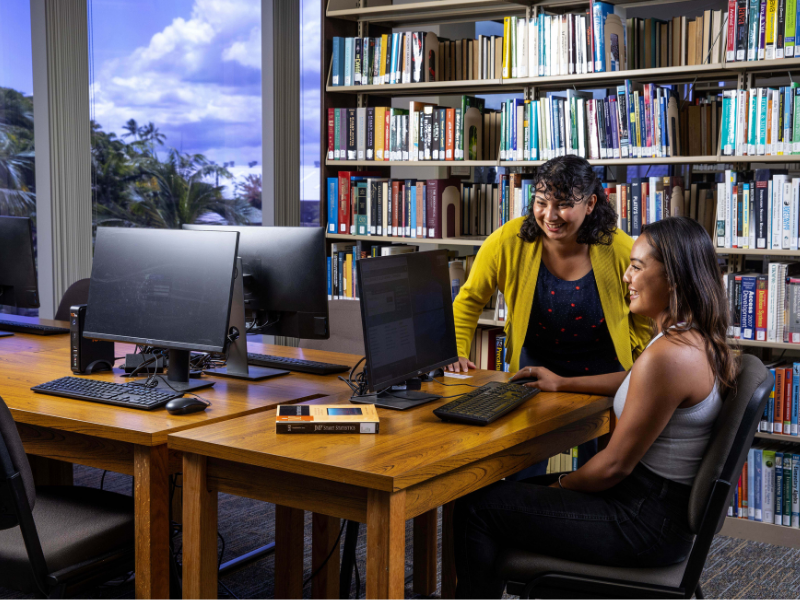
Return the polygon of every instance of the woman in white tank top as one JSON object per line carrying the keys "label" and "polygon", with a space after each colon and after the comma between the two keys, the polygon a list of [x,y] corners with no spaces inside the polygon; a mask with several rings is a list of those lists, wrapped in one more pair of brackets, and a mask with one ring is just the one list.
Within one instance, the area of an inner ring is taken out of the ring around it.
{"label": "woman in white tank top", "polygon": [[501,597],[504,582],[496,578],[493,567],[496,556],[504,547],[515,547],[562,558],[610,566],[662,566],[682,561],[688,554],[693,539],[687,523],[689,493],[727,390],[733,385],[738,365],[726,342],[728,307],[714,248],[706,231],[692,219],[675,216],[647,226],[632,247],[630,265],[624,277],[630,291],[630,311],[653,319],[655,337],[629,371],[589,377],[562,378],[539,366],[521,369],[514,377],[537,378],[532,385],[546,391],[569,391],[614,396],[614,408],[618,421],[607,447],[576,471],[546,486],[532,480],[524,482],[501,481],[457,501],[454,526],[459,597]]}

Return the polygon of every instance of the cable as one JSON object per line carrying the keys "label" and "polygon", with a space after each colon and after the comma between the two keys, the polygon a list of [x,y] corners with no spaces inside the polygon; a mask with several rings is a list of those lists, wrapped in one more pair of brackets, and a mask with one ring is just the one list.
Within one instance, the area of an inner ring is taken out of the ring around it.
{"label": "cable", "polygon": [[218,558],[218,571],[221,566],[225,550],[225,546],[226,544],[224,538],[218,530],[217,532],[218,536],[222,543],[222,548]]}
{"label": "cable", "polygon": [[238,600],[239,597],[230,590],[230,588],[220,580],[218,580],[218,584],[223,587],[228,595],[233,598]]}
{"label": "cable", "polygon": [[106,475],[108,471],[106,470],[104,470],[102,475],[101,477],[100,486],[100,490],[103,490],[104,484],[104,480]]}
{"label": "cable", "polygon": [[461,384],[449,384],[434,378],[433,380],[441,385],[447,386],[449,387],[468,386],[468,387],[479,388],[483,386],[465,383]]}
{"label": "cable", "polygon": [[322,569],[327,563],[338,546],[343,531],[347,522],[348,521],[343,519],[341,527],[339,533],[335,542],[328,555],[320,566],[303,582],[302,587],[305,587]]}

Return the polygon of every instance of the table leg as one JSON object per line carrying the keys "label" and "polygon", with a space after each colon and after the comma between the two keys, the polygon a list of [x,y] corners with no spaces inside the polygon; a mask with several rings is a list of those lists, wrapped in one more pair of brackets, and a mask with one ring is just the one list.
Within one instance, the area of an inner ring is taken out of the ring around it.
{"label": "table leg", "polygon": [[312,598],[338,598],[339,590],[340,543],[339,534],[341,526],[340,519],[316,513],[312,514],[312,573],[316,571],[323,563],[327,559],[325,564],[312,580]]}
{"label": "table leg", "polygon": [[449,502],[442,507],[442,573],[441,598],[446,599],[451,599],[455,597],[457,578],[455,566],[453,524],[453,515],[455,502]]}
{"label": "table leg", "polygon": [[152,447],[142,446],[134,446],[134,490],[135,512],[135,566],[136,570],[135,587],[136,598],[165,598],[169,596],[169,515],[168,457],[167,444]]}
{"label": "table leg", "polygon": [[405,560],[405,491],[395,492],[385,492],[370,489],[368,493],[367,510],[367,546],[366,591],[367,598],[404,598]]}
{"label": "table leg", "polygon": [[275,506],[275,598],[302,598],[303,586],[304,511],[279,505]]}
{"label": "table leg", "polygon": [[183,489],[184,493],[183,514],[183,598],[216,598],[218,594],[217,536],[218,518],[218,493],[207,489],[207,457],[184,452],[183,461]]}
{"label": "table leg", "polygon": [[610,410],[609,427],[609,431],[607,434],[603,435],[598,438],[598,450],[604,450],[607,446],[610,440],[616,426],[616,416],[614,412]]}
{"label": "table leg", "polygon": [[431,596],[436,592],[437,584],[438,540],[438,508],[414,518],[413,573],[413,590],[416,594]]}

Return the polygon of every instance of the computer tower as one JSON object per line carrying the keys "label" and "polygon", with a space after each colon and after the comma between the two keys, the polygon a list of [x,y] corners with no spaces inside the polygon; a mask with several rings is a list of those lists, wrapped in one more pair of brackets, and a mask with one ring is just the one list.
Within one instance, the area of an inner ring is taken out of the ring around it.
{"label": "computer tower", "polygon": [[114,361],[114,342],[85,339],[83,335],[87,304],[70,306],[70,359],[72,371],[77,374],[88,374],[100,371],[112,370]]}

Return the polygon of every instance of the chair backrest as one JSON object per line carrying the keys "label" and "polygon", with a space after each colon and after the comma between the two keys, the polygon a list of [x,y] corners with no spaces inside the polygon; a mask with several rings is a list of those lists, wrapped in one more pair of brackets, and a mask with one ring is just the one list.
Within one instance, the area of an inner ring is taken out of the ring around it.
{"label": "chair backrest", "polygon": [[326,340],[299,340],[299,347],[305,348],[354,354],[363,356],[365,352],[360,307],[360,301],[354,300],[330,300],[329,305],[329,321],[330,337]]}
{"label": "chair backrest", "polygon": [[57,311],[55,315],[55,320],[69,321],[69,310],[72,305],[86,304],[88,302],[89,290],[89,286],[90,278],[75,281],[66,291],[62,297]]}
{"label": "chair backrest", "polygon": [[[15,423],[5,402],[0,397],[0,485],[3,485],[18,472],[21,478],[31,512],[35,503],[35,487],[32,472],[21,440]],[[4,523],[4,519],[0,517],[0,529],[6,529],[16,525],[16,522],[8,524]]]}
{"label": "chair backrest", "polygon": [[690,494],[688,518],[690,528],[696,535],[695,542],[688,560],[682,585],[689,593],[693,593],[698,583],[714,535],[719,532],[726,516],[728,507],[774,383],[774,377],[757,357],[750,355],[741,355],[736,387],[728,393],[716,422]]}

